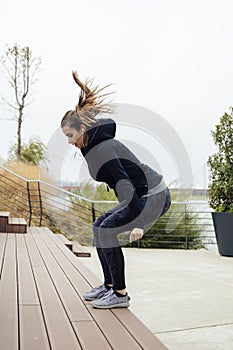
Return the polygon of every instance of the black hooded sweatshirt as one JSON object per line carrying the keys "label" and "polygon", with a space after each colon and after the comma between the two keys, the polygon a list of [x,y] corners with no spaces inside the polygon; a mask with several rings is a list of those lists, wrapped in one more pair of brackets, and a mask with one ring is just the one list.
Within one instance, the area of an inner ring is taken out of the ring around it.
{"label": "black hooded sweatshirt", "polygon": [[[101,182],[105,182],[108,186],[114,190],[119,202],[129,207],[129,215],[132,220],[138,217],[143,208],[142,204],[139,198],[147,193],[149,189],[156,187],[160,183],[162,176],[148,166],[140,162],[140,160],[124,145],[120,142],[114,139],[116,130],[116,122],[110,118],[106,119],[99,119],[95,124],[91,126],[87,132],[88,136],[88,145],[80,149],[87,163],[90,174],[94,180]],[[137,220],[137,227],[143,228],[144,224],[142,219]]]}

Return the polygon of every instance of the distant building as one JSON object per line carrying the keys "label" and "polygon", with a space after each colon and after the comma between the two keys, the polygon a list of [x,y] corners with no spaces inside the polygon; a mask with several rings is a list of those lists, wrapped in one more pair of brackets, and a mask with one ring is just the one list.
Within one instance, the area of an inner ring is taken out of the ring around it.
{"label": "distant building", "polygon": [[70,191],[74,191],[80,188],[79,187],[77,184],[70,184],[66,183],[68,184],[61,184],[60,186],[63,190]]}

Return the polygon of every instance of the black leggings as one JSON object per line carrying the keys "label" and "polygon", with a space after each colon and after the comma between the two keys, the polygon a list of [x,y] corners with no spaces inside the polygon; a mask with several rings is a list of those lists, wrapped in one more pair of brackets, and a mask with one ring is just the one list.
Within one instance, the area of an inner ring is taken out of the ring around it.
{"label": "black leggings", "polygon": [[[94,243],[96,246],[98,256],[102,267],[104,278],[104,284],[112,284],[114,290],[121,290],[126,288],[125,279],[125,269],[124,258],[122,250],[117,237],[118,234],[123,232],[130,231],[137,226],[137,218],[133,218],[129,216],[129,208],[123,204],[120,204],[105,213],[96,220],[93,225]],[[169,209],[171,202],[170,194],[168,188],[166,190],[150,197],[144,197],[140,198],[143,207],[143,211],[140,215],[142,214],[144,225],[148,226],[153,223]]]}

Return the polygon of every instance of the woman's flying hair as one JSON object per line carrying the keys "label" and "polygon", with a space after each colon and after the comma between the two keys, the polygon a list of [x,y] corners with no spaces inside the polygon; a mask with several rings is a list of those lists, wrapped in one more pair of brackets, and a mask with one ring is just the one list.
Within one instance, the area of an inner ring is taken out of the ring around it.
{"label": "woman's flying hair", "polygon": [[75,109],[66,113],[62,120],[62,126],[66,125],[67,123],[72,124],[77,124],[77,122],[82,123],[89,126],[96,122],[96,116],[102,113],[113,113],[114,109],[112,104],[105,102],[106,97],[114,93],[115,92],[103,93],[103,90],[107,88],[113,84],[109,84],[101,88],[100,89],[98,85],[93,87],[93,79],[88,79],[83,83],[79,78],[76,71],[72,71],[72,75],[75,81],[81,89],[78,99],[78,103],[76,104]]}

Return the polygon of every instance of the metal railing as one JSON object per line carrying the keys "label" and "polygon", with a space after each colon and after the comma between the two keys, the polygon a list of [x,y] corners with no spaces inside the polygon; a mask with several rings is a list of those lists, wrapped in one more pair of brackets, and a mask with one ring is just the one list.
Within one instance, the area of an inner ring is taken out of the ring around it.
{"label": "metal railing", "polygon": [[[17,216],[21,215],[26,219],[29,226],[48,226],[55,232],[60,232],[69,238],[78,240],[81,244],[92,245],[93,240],[92,231],[92,222],[103,212],[116,204],[116,201],[103,201],[91,200],[60,188],[41,180],[28,180],[4,167],[0,166],[0,210],[10,211],[12,215]],[[210,209],[206,201],[186,202],[174,202],[173,200],[171,209],[156,224],[153,230],[148,231],[146,241],[141,240],[133,245],[140,247],[154,246],[163,247],[169,245],[173,247],[188,249],[194,247],[205,247],[210,248],[216,244]],[[121,241],[123,245],[126,243],[123,236]]]}
{"label": "metal railing", "polygon": [[[216,239],[213,225],[211,212],[207,201],[195,201],[179,202],[173,201],[172,205],[167,214],[160,218],[153,228],[146,233],[149,243],[154,247],[163,248],[169,246],[174,248],[193,249],[204,248],[212,250],[216,248]],[[148,246],[144,244],[142,239],[133,244],[139,248]]]}

